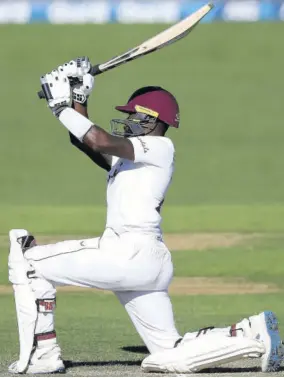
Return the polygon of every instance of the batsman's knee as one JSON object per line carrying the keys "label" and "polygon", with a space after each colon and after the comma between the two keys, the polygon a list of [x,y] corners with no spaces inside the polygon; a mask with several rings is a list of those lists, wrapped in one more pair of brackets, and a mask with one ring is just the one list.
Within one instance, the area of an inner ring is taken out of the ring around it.
{"label": "batsman's knee", "polygon": [[14,229],[9,232],[10,244],[10,251],[8,260],[9,276],[9,281],[13,284],[26,284],[29,282],[29,278],[26,273],[32,268],[24,256],[24,253],[27,248],[31,248],[34,242],[34,238],[29,235],[27,230],[19,229]]}

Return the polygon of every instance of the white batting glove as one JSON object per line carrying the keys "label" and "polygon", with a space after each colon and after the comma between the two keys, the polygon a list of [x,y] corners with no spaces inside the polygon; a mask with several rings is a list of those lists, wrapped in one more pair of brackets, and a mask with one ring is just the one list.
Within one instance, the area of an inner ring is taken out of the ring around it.
{"label": "white batting glove", "polygon": [[62,72],[67,76],[70,78],[75,78],[82,79],[84,75],[86,75],[90,70],[92,66],[91,65],[89,58],[85,56],[86,57],[79,57],[73,60],[58,67],[58,70]]}
{"label": "white batting glove", "polygon": [[45,75],[40,78],[41,82],[43,91],[48,102],[48,105],[51,109],[55,116],[59,117],[60,113],[66,108],[71,106],[72,102],[72,96],[70,83],[68,78],[62,71],[54,70],[52,72]]}
{"label": "white batting glove", "polygon": [[93,76],[89,74],[87,74],[83,76],[82,81],[78,84],[72,86],[72,93],[73,101],[81,104],[85,104],[87,101],[94,88],[95,84],[95,80]]}

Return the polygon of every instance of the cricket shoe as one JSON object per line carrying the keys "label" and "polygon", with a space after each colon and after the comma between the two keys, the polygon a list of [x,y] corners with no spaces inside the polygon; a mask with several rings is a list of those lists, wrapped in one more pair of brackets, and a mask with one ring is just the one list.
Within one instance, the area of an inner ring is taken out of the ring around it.
{"label": "cricket shoe", "polygon": [[261,357],[261,368],[262,372],[274,372],[279,370],[281,364],[284,359],[284,348],[281,339],[278,327],[278,321],[276,316],[273,312],[269,311],[265,311],[257,315],[249,317],[236,325],[236,328],[243,328],[244,336],[251,337],[263,343],[265,347],[265,353]]}
{"label": "cricket shoe", "polygon": [[[40,360],[35,363],[30,363],[27,368],[28,369],[23,373],[27,374],[62,374],[66,372],[65,367],[63,362],[62,359],[51,359],[49,360],[44,360],[40,361]],[[24,374],[22,373],[24,372],[19,372],[18,367],[18,360],[10,365],[8,369],[9,373],[14,374]]]}
{"label": "cricket shoe", "polygon": [[[61,357],[61,350],[57,343],[55,339],[51,339],[41,343],[41,345],[36,347],[32,353],[32,356],[28,365],[24,373],[29,374],[44,374],[65,373],[65,367],[63,361]],[[10,365],[8,369],[10,373],[15,374],[19,374],[18,363],[19,362],[15,362]]]}

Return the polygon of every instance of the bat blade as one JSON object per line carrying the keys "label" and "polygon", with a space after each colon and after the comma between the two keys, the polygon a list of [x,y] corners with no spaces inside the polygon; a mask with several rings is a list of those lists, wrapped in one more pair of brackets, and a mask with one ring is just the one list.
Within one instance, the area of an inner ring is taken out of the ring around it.
{"label": "bat blade", "polygon": [[97,70],[103,72],[120,65],[148,54],[171,44],[172,44],[185,37],[192,31],[207,14],[213,9],[214,5],[210,3],[198,9],[195,13],[190,15],[186,18],[155,36],[144,42],[138,46],[128,51],[121,55],[115,57],[105,63],[101,64],[97,66]]}
{"label": "bat blade", "polygon": [[209,3],[201,8],[178,23],[165,30],[154,37],[143,43],[140,47],[140,49],[146,51],[153,48],[161,48],[165,46],[169,45],[183,38],[189,34],[199,23],[213,8],[213,4]]}

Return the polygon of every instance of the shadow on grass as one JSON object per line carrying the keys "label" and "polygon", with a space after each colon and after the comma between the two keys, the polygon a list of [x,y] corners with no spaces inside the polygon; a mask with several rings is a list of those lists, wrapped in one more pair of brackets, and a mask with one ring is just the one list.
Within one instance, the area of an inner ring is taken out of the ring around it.
{"label": "shadow on grass", "polygon": [[141,354],[149,354],[149,352],[146,346],[125,346],[120,349],[126,352]]}
{"label": "shadow on grass", "polygon": [[70,368],[79,367],[83,367],[106,366],[140,366],[142,362],[143,361],[122,361],[118,360],[102,361],[81,361],[79,362],[75,361],[67,360],[64,362],[66,369]]}
{"label": "shadow on grass", "polygon": [[[66,369],[79,367],[114,366],[141,366],[142,361],[128,361],[130,360],[124,361],[117,360],[103,361],[87,361],[77,362],[68,360],[64,361]],[[220,376],[222,374],[232,374],[255,373],[259,373],[261,372],[259,367],[219,367],[215,367],[217,368],[205,369],[200,372],[203,374],[207,374]],[[138,348],[144,349],[145,351],[146,347],[125,347],[120,349],[129,351],[129,348],[136,350]],[[284,372],[284,366],[278,371]],[[148,354],[148,349],[147,352]]]}
{"label": "shadow on grass", "polygon": [[206,369],[202,370],[202,373],[207,374],[218,374],[239,373],[255,373],[260,372],[260,368],[258,367],[237,367],[233,368],[227,367],[218,367],[214,368]]}
{"label": "shadow on grass", "polygon": [[[260,373],[261,371],[259,367],[233,367],[235,368],[227,367],[218,367],[214,368],[206,369],[202,370],[202,373],[207,374],[217,374],[236,373]],[[279,371],[281,372],[284,371],[284,367],[280,367]]]}
{"label": "shadow on grass", "polygon": [[[80,367],[84,367],[107,366],[141,366],[142,361],[128,361],[130,360],[122,361],[118,360],[102,361],[83,361],[79,362],[67,360],[68,361],[64,361],[66,369]],[[260,368],[258,367],[215,367],[217,368],[205,369],[200,372],[206,374],[218,375],[223,374],[229,374],[256,373],[260,373]],[[282,372],[284,371],[284,367],[281,367],[279,371]],[[124,347],[127,348],[129,347]],[[137,348],[139,347],[134,347]]]}

